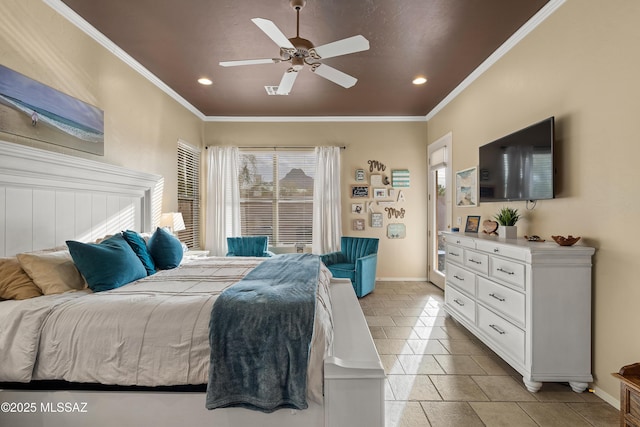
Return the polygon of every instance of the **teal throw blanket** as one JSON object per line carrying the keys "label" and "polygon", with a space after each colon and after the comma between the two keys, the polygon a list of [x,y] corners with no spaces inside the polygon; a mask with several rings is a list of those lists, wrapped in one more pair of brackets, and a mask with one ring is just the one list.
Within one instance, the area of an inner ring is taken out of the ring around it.
{"label": "teal throw blanket", "polygon": [[211,351],[209,379],[205,407],[212,409],[227,407],[242,407],[265,412],[272,412],[281,408],[305,409],[308,405],[306,400],[307,370],[315,313],[316,296],[321,262],[318,256],[309,254],[286,254],[267,259],[236,284],[221,293],[212,309],[209,334]]}

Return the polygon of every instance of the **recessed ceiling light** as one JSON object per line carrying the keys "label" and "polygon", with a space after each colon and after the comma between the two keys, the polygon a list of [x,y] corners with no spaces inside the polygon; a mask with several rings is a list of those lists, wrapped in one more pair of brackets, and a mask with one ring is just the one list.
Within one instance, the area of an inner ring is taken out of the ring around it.
{"label": "recessed ceiling light", "polygon": [[212,83],[212,81],[210,79],[202,77],[204,78],[198,78],[198,83],[202,84],[203,85],[211,85]]}
{"label": "recessed ceiling light", "polygon": [[427,82],[427,78],[423,77],[417,77],[411,82],[415,85],[421,85]]}

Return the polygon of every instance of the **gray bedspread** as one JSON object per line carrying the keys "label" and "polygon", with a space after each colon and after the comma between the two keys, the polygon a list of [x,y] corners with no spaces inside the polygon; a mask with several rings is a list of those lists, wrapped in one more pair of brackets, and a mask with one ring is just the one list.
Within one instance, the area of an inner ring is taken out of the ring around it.
{"label": "gray bedspread", "polygon": [[222,292],[212,308],[209,333],[211,352],[209,378],[205,407],[212,409],[227,407],[242,407],[270,413],[281,408],[305,409],[308,405],[306,400],[307,368],[314,321],[317,290],[321,263],[319,257],[311,254],[288,254],[271,258],[263,262],[238,283]]}

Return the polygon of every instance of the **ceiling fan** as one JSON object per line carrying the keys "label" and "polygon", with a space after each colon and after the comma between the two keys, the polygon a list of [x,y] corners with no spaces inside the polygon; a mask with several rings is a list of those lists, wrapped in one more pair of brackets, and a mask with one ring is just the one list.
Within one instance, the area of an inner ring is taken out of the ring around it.
{"label": "ceiling fan", "polygon": [[367,50],[369,49],[369,41],[361,35],[351,37],[316,47],[310,41],[299,36],[299,18],[300,10],[306,5],[306,0],[290,0],[290,4],[296,11],[297,16],[296,37],[287,38],[272,21],[261,18],[253,18],[252,22],[257,26],[280,47],[280,57],[276,58],[241,60],[220,62],[219,64],[224,67],[287,62],[291,63],[290,67],[286,70],[279,84],[276,94],[281,95],[286,95],[290,93],[299,72],[307,65],[312,72],[334,83],[346,88],[356,85],[357,79],[341,71],[320,62],[320,60]]}

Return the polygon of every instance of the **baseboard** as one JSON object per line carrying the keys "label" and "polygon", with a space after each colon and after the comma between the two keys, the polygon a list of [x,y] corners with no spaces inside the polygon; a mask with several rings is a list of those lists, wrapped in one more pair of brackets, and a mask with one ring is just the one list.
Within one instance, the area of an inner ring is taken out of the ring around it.
{"label": "baseboard", "polygon": [[375,279],[377,280],[375,281],[380,281],[401,282],[426,282],[429,280],[425,277],[418,278],[406,277],[379,277]]}
{"label": "baseboard", "polygon": [[600,388],[598,387],[594,387],[594,394],[599,397],[603,400],[608,403],[615,408],[618,409],[620,408],[620,401],[616,398],[605,392]]}

